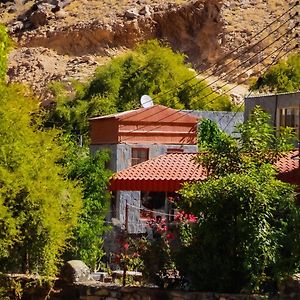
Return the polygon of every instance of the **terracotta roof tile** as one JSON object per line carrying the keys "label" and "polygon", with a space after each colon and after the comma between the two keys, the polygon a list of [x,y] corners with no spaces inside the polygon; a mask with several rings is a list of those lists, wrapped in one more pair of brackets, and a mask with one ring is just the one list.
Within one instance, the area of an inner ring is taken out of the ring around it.
{"label": "terracotta roof tile", "polygon": [[299,151],[297,150],[295,150],[288,153],[288,154],[283,157],[275,164],[279,173],[285,173],[293,171],[299,168]]}
{"label": "terracotta roof tile", "polygon": [[[175,191],[179,190],[184,182],[189,182],[207,179],[206,170],[194,160],[197,154],[193,153],[174,153],[163,155],[128,168],[121,171],[114,175],[110,182],[110,190],[130,190],[153,191]],[[290,172],[299,171],[299,160],[297,160],[298,150],[295,150],[283,157],[275,164],[280,174],[280,177],[284,182],[285,174]]]}
{"label": "terracotta roof tile", "polygon": [[136,165],[118,172],[111,181],[110,190],[133,190],[134,187],[137,190],[168,191],[175,191],[179,189],[183,182],[202,180],[206,178],[206,173],[203,167],[199,166],[194,160],[197,154],[187,153],[173,153],[171,154],[163,155]]}

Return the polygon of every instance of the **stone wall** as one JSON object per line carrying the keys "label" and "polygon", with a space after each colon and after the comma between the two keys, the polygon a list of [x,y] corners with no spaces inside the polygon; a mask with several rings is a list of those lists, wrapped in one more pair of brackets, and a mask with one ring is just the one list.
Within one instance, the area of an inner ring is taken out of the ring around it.
{"label": "stone wall", "polygon": [[77,285],[62,288],[59,293],[52,293],[49,300],[258,300],[267,299],[266,297],[258,295],[241,295],[227,294],[211,293],[189,292],[174,290],[164,290],[156,288],[136,287],[103,286],[93,285],[75,284]]}
{"label": "stone wall", "polygon": [[261,295],[233,294],[229,294],[209,292],[191,292],[176,290],[166,290],[153,287],[124,287],[115,285],[111,285],[94,281],[85,283],[68,284],[60,280],[56,281],[54,286],[49,292],[49,287],[47,283],[42,286],[36,284],[36,279],[30,279],[27,277],[15,278],[21,285],[24,288],[22,298],[16,298],[12,296],[17,294],[15,293],[8,295],[10,299],[33,300],[121,300],[264,300],[295,300],[300,299],[300,274],[296,274],[282,282],[279,290],[279,294],[271,297]]}

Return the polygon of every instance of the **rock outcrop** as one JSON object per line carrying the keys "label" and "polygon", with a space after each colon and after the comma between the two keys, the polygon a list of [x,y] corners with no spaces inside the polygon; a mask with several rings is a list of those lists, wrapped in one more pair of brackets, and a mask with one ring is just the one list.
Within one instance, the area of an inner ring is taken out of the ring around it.
{"label": "rock outcrop", "polygon": [[[280,23],[290,18],[280,30],[280,34],[292,27],[296,21],[292,17],[296,10],[292,10],[285,16],[281,18],[271,26],[267,26],[291,6],[291,2],[281,1],[275,4],[270,0],[182,0],[180,5],[176,0],[165,1],[161,0],[125,0],[112,6],[111,1],[81,0],[64,1],[52,0],[20,1],[16,0],[2,4],[2,11],[11,16],[7,22],[10,31],[19,47],[11,57],[11,69],[9,74],[12,81],[25,81],[32,85],[39,94],[41,89],[35,85],[41,75],[41,81],[46,83],[56,78],[57,74],[55,70],[49,74],[36,67],[36,60],[40,60],[40,49],[47,51],[56,51],[53,56],[64,70],[59,67],[59,76],[67,80],[74,78],[79,79],[86,78],[91,75],[97,65],[105,62],[107,58],[133,47],[139,42],[156,37],[176,50],[185,53],[195,69],[200,71],[217,62],[212,71],[219,76],[230,69],[236,69],[231,75],[221,79],[231,82],[239,82],[255,74],[271,62],[276,53],[265,60],[262,58],[285,43],[288,38],[284,37],[272,46],[262,51],[270,42],[278,37],[279,33],[270,34]],[[18,66],[24,64],[22,51],[33,48],[31,57],[25,57],[29,70],[29,74],[37,72],[32,84],[32,76],[24,79],[22,68]],[[81,57],[90,57],[91,63],[84,64]],[[219,68],[233,59],[236,60],[225,68]],[[239,58],[237,52],[244,48],[244,54]],[[262,35],[254,35],[266,27]],[[246,64],[240,64],[244,59],[250,59]],[[263,64],[250,68],[261,60]],[[258,41],[269,34],[268,38],[260,42]],[[8,12],[9,8],[13,8],[11,13]],[[240,77],[235,75],[244,72]],[[260,54],[252,58],[255,53]],[[224,54],[228,54],[223,60]]]}

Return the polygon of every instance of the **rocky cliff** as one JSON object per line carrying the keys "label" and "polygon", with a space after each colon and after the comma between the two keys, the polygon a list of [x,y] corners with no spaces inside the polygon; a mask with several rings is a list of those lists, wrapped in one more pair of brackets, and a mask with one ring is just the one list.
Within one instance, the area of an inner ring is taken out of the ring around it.
{"label": "rocky cliff", "polygon": [[[108,58],[133,47],[136,43],[148,39],[157,38],[170,45],[177,51],[185,53],[195,69],[201,70],[218,61],[220,66],[236,57],[239,47],[247,49],[243,55],[230,65],[232,69],[249,57],[249,62],[233,72],[226,80],[231,81],[238,81],[235,75],[258,62],[262,55],[270,53],[275,49],[280,47],[288,37],[284,37],[269,47],[265,48],[281,34],[293,27],[296,22],[295,18],[291,18],[296,12],[295,8],[266,29],[261,35],[254,38],[255,34],[272,22],[285,11],[294,5],[296,1],[268,0],[217,0],[171,1],[125,0],[121,1],[73,0],[45,0],[31,1],[18,0],[14,1],[2,1],[1,16],[6,23],[12,36],[16,42],[17,47],[10,55],[9,80],[27,82],[33,86],[36,91],[41,91],[45,85],[52,80],[84,79],[90,76],[97,65],[104,63]],[[250,76],[260,70],[263,65],[257,65],[245,73],[242,78]],[[267,36],[284,21],[287,21],[280,29],[273,34]],[[227,70],[216,67],[215,71],[220,75]],[[263,38],[267,37],[254,47],[248,47]],[[261,55],[251,58],[255,53],[259,52],[266,48]],[[224,60],[219,61],[226,53],[230,53]],[[268,64],[272,56],[263,63]]]}

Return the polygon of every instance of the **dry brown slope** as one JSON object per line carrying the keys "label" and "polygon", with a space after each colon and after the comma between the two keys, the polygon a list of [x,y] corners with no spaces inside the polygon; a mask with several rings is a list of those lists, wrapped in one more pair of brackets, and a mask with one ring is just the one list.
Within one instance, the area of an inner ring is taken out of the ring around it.
{"label": "dry brown slope", "polygon": [[[235,55],[234,50],[241,45],[254,43],[252,36],[274,20],[292,5],[296,1],[270,0],[209,0],[187,1],[152,1],[144,0],[132,1],[128,0],[116,1],[100,1],[92,0],[80,1],[75,0],[58,14],[51,15],[47,25],[39,27],[33,30],[16,33],[15,37],[20,46],[13,56],[14,66],[11,71],[12,78],[18,79],[18,71],[14,71],[24,58],[22,47],[27,47],[33,58],[39,56],[39,51],[44,51],[44,55],[55,56],[58,64],[65,65],[65,73],[59,69],[59,76],[55,76],[56,72],[53,68],[54,76],[64,78],[73,77],[83,78],[91,74],[95,66],[100,63],[106,57],[132,47],[138,42],[151,38],[158,38],[168,42],[175,49],[185,53],[194,66],[200,69],[211,63],[215,62],[226,53],[232,53],[228,59],[231,60]],[[241,59],[249,58],[277,37],[272,35],[256,47],[247,51]],[[31,81],[33,77],[27,75],[35,72],[36,68],[30,69],[30,59],[28,56],[28,72],[23,81]],[[281,45],[283,40],[267,49],[263,53],[269,53]],[[264,35],[270,33],[278,23],[264,31]],[[136,15],[131,19],[125,12],[134,11]],[[288,26],[292,26],[292,22],[288,22],[281,30],[287,30]],[[57,54],[41,49],[43,48],[56,50]],[[255,63],[262,55],[253,58],[250,63]],[[260,64],[256,69],[250,71],[247,76],[261,68]],[[80,58],[74,63],[74,56],[80,56]],[[238,60],[229,66],[235,66],[239,64]],[[146,13],[139,13],[142,10],[146,8]],[[91,70],[82,74],[83,69]],[[43,85],[48,80],[43,80]],[[220,74],[225,70],[220,70]],[[245,65],[242,69],[249,66]]]}

